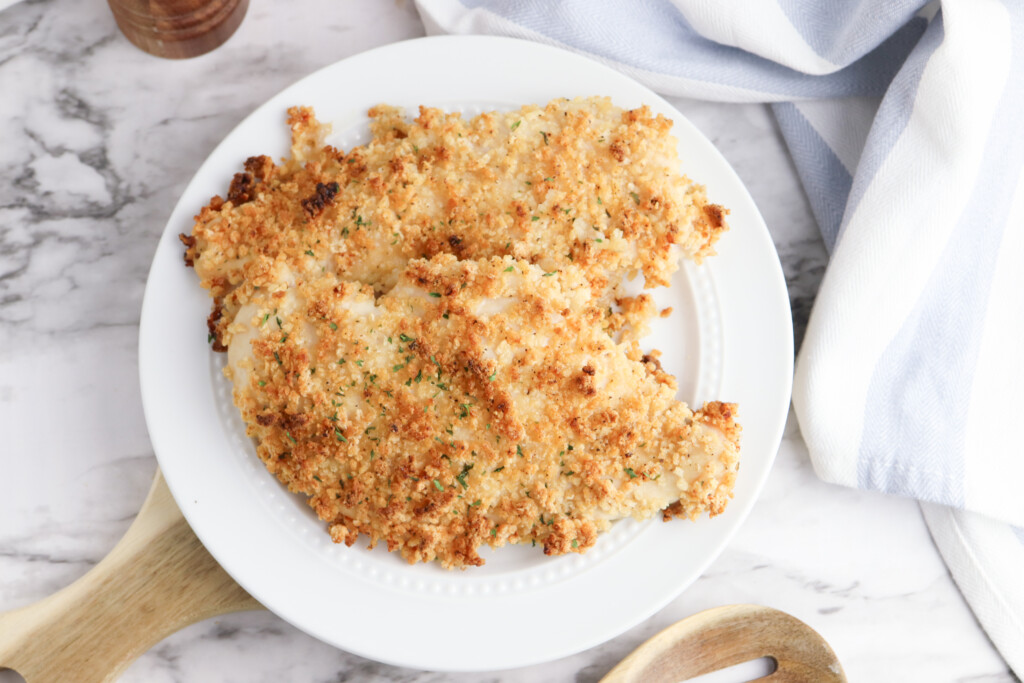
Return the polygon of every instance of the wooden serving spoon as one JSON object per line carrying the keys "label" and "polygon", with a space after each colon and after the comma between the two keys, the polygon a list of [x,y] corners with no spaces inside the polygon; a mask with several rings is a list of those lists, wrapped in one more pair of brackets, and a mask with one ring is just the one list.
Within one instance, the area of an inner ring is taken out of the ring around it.
{"label": "wooden serving spoon", "polygon": [[[109,555],[73,584],[38,602],[0,615],[0,668],[12,668],[30,683],[73,681],[80,683],[112,683],[141,654],[180,628],[222,614],[263,608],[221,568],[190,529],[158,470],[150,491],[135,521]],[[835,654],[821,636],[798,619],[772,608],[739,604],[708,610],[678,622],[640,646],[603,679],[603,683],[673,683],[765,656],[775,660],[778,670],[762,680],[777,683],[841,683],[846,680]]]}
{"label": "wooden serving spoon", "polygon": [[776,669],[769,675],[755,680],[775,683],[845,683],[846,678],[838,658],[825,640],[807,624],[784,612],[760,605],[730,605],[710,609],[688,617],[668,627],[638,647],[602,679],[600,683],[675,683],[764,657],[773,660]]}

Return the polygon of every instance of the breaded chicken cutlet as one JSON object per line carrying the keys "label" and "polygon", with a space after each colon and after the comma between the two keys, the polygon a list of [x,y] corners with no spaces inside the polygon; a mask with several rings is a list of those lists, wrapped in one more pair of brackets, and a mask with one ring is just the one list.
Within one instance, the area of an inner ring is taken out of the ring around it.
{"label": "breaded chicken cutlet", "polygon": [[730,496],[736,471],[739,432],[732,404],[710,403],[695,412],[675,399],[676,381],[643,356],[635,343],[617,343],[597,325],[601,318],[586,269],[572,264],[553,272],[510,256],[467,262],[442,254],[430,260],[412,260],[396,277],[392,289],[375,299],[374,288],[327,272],[308,279],[281,259],[264,262],[262,283],[224,332],[235,399],[266,466],[293,491],[305,495],[336,541],[352,544],[362,533],[412,562],[437,560],[446,568],[482,565],[479,547],[531,542],[550,555],[585,551],[614,519],[663,515],[687,517],[721,512]]}
{"label": "breaded chicken cutlet", "polygon": [[642,272],[647,287],[667,285],[682,256],[698,261],[713,252],[716,240],[726,228],[723,207],[709,203],[703,187],[683,176],[669,120],[643,107],[627,111],[613,106],[607,98],[556,99],[544,107],[530,106],[508,113],[489,112],[464,120],[459,114],[421,107],[417,119],[408,122],[399,110],[384,105],[370,109],[372,140],[347,152],[323,145],[327,130],[307,107],[291,109],[292,158],[277,166],[269,157],[251,157],[233,180],[226,200],[216,197],[200,212],[191,235],[182,237],[188,248],[185,256],[215,300],[209,326],[217,350],[223,350],[222,334],[249,292],[239,284],[262,282],[265,259],[286,259],[297,276],[309,278],[323,272],[372,285],[378,294],[389,291],[409,260],[448,252],[464,260],[509,255],[551,271],[572,263],[581,269],[593,293],[611,305],[624,278]]}
{"label": "breaded chicken cutlet", "polygon": [[265,465],[293,491],[305,494],[336,542],[354,543],[361,533],[414,561],[438,560],[445,568],[483,564],[478,548],[531,541],[549,554],[585,551],[616,518],[718,514],[732,495],[740,431],[732,404],[712,402],[695,412],[675,399],[676,382],[636,345],[608,333],[641,326],[654,309],[649,298],[620,296],[623,280],[642,272],[647,287],[666,285],[682,256],[701,262],[724,230],[724,209],[707,201],[703,188],[681,175],[670,122],[644,108],[624,112],[600,97],[463,118],[425,107],[411,123],[395,108],[380,106],[370,111],[372,140],[346,153],[323,144],[326,130],[306,107],[289,110],[293,157],[276,166],[268,157],[251,157],[231,184],[226,201],[216,196],[198,216],[184,254],[215,301],[208,323],[215,350],[228,350],[235,399]]}

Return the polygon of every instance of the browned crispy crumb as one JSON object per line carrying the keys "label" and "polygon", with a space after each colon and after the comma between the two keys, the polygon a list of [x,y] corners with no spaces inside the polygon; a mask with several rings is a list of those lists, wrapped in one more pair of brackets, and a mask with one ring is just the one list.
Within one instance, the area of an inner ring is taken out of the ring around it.
{"label": "browned crispy crumb", "polygon": [[179,239],[186,248],[184,255],[184,262],[187,267],[194,267],[194,260],[191,252],[195,245],[196,239],[190,235],[186,235],[182,233],[178,235]]}
{"label": "browned crispy crumb", "polygon": [[618,338],[623,341],[638,340],[649,334],[649,322],[656,314],[657,309],[651,296],[647,294],[641,294],[635,297],[620,297],[614,302],[619,309],[610,308],[604,324],[605,329],[611,333],[618,333]]}
{"label": "browned crispy crumb", "polygon": [[[326,276],[256,293],[226,332],[235,398],[266,466],[293,490],[305,495],[336,541],[353,544],[361,534],[402,554],[409,562],[437,560],[446,568],[483,564],[478,547],[533,542],[550,555],[586,551],[615,518],[650,518],[660,511],[689,518],[722,512],[731,494],[736,469],[739,431],[731,404],[709,403],[696,412],[675,399],[675,381],[661,370],[654,353],[639,358],[635,342],[617,343],[595,323],[602,320],[582,269],[571,265],[551,275],[535,265],[508,257],[466,262],[446,255],[411,262],[390,293],[375,299],[371,287]],[[278,281],[290,281],[295,274],[282,262],[272,266]]]}
{"label": "browned crispy crumb", "polygon": [[[276,167],[268,157],[251,157],[232,182],[225,201],[216,196],[197,216],[188,253],[204,286],[233,314],[248,295],[245,285],[260,281],[258,256],[289,261],[305,277],[327,270],[348,280],[371,283],[379,294],[387,291],[409,260],[448,252],[466,260],[506,254],[538,264],[548,272],[570,263],[582,268],[593,291],[611,303],[623,278],[642,273],[647,287],[667,285],[682,256],[698,261],[714,252],[714,244],[726,228],[721,207],[708,203],[703,187],[682,175],[670,121],[644,107],[624,112],[604,98],[579,98],[504,113],[490,112],[469,119],[422,106],[412,122],[397,109],[382,104],[370,110],[372,140],[346,153],[324,144],[328,127],[318,123],[311,108],[289,109],[293,157]],[[645,325],[636,319],[637,337]]]}

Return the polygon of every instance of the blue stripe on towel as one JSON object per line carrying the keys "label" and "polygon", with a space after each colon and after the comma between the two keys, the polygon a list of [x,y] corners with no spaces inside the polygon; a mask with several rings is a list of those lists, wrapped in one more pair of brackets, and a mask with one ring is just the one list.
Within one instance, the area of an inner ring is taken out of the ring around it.
{"label": "blue stripe on towel", "polygon": [[874,49],[894,32],[894,27],[905,26],[928,0],[815,0],[814,0],[777,0],[783,12],[807,43],[817,54],[835,64],[848,64]]}
{"label": "blue stripe on towel", "polygon": [[845,207],[852,183],[852,177],[838,157],[793,103],[779,103],[773,105],[773,109],[823,237],[827,249],[831,252],[843,218]]}
{"label": "blue stripe on towel", "polygon": [[1024,91],[1012,74],[1024,74],[1024,17],[1018,16],[1011,23],[1013,50],[1006,84],[993,116],[979,172],[969,198],[930,280],[917,304],[877,364],[869,388],[858,466],[859,485],[963,508],[964,452],[965,448],[964,417],[967,411],[981,334],[990,293],[991,279],[1005,230],[1014,191],[1024,168],[1024,136],[1020,135],[1020,112],[1024,111]]}
{"label": "blue stripe on towel", "polygon": [[844,223],[839,229],[840,237],[847,220],[852,215],[885,159],[905,129],[913,110],[913,105],[925,66],[944,39],[944,25],[940,11],[928,26],[915,49],[907,59],[883,99],[873,122],[855,174],[844,218]]}
{"label": "blue stripe on towel", "polygon": [[[459,0],[466,8],[483,9],[560,43],[631,67],[694,81],[728,85],[765,94],[764,100],[838,97],[859,95],[880,96],[918,39],[924,23],[912,21],[898,30],[876,50],[857,62],[830,75],[813,77],[795,71],[742,50],[713,42],[698,35],[669,0],[636,0],[632,2],[584,0],[563,0],[555,2],[525,2],[521,0]],[[643,36],[643,41],[631,40],[630,36]]]}

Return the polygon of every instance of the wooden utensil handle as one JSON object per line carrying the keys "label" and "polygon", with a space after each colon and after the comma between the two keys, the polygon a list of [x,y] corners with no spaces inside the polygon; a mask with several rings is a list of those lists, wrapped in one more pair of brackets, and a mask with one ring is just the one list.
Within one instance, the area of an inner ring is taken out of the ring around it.
{"label": "wooden utensil handle", "polygon": [[763,657],[774,659],[777,668],[771,675],[756,680],[774,683],[845,683],[846,679],[837,657],[825,640],[805,623],[785,613],[768,607],[753,605],[733,605],[708,610],[685,619],[665,629],[639,647],[602,679],[601,683],[676,683]]}
{"label": "wooden utensil handle", "polygon": [[172,633],[188,625],[224,613],[262,608],[222,570],[196,537],[173,500],[159,469],[138,517],[111,553],[75,583],[35,604],[0,615],[0,668],[13,668],[30,683],[69,681],[84,683],[113,681],[142,653]]}

